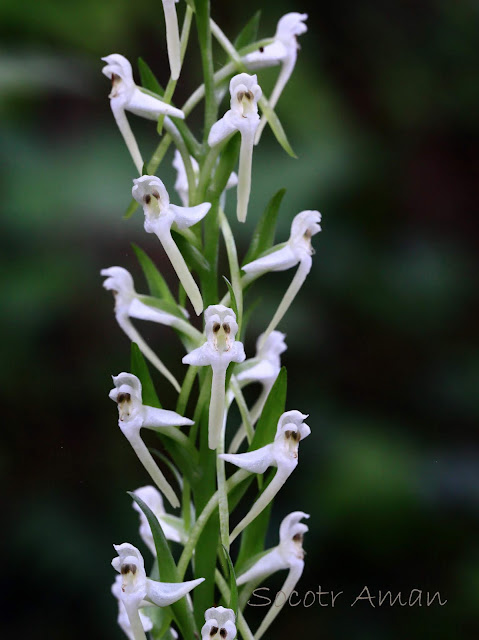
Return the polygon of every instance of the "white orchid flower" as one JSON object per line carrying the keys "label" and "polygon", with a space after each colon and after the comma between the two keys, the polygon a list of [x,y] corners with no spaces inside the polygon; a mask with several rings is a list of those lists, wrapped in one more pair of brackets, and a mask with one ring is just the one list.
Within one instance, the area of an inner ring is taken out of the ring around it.
{"label": "white orchid flower", "polygon": [[165,607],[170,605],[182,598],[194,588],[204,581],[204,578],[180,583],[165,583],[152,580],[146,576],[143,557],[137,548],[127,542],[120,545],[112,545],[119,556],[112,560],[112,566],[121,576],[121,584],[120,599],[126,610],[134,640],[146,640],[146,638],[139,613],[139,609],[149,604],[153,604],[160,607]]}
{"label": "white orchid flower", "polygon": [[[121,600],[122,586],[122,579],[121,575],[117,575],[111,589],[112,594],[114,595],[118,602],[118,615],[117,620],[118,624],[125,634],[130,640],[135,640],[128,616],[125,606]],[[140,622],[145,633],[153,629],[153,624],[150,618],[141,611],[139,611]],[[144,604],[149,606],[151,604],[146,602]]]}
{"label": "white orchid flower", "polygon": [[299,442],[310,434],[310,427],[303,422],[308,417],[295,409],[282,414],[278,422],[276,434],[273,442],[259,449],[249,452],[238,454],[221,454],[219,457],[231,463],[252,473],[263,474],[269,466],[277,466],[277,471],[270,484],[266,487],[249,512],[237,526],[230,536],[230,543],[253,521],[274,498],[298,464],[298,456]]}
{"label": "white orchid flower", "polygon": [[205,612],[205,623],[201,630],[202,640],[234,640],[237,634],[236,623],[235,625],[236,618],[233,610],[222,606],[209,608]]}
{"label": "white orchid flower", "polygon": [[173,327],[186,333],[191,334],[191,325],[177,316],[143,303],[135,290],[132,276],[126,269],[116,266],[101,270],[101,275],[108,277],[103,283],[104,288],[113,292],[115,299],[115,317],[120,327],[131,341],[136,343],[143,354],[171,383],[179,393],[180,390],[179,383],[160,359],[148,345],[131,322],[131,318],[146,320]]}
{"label": "white orchid flower", "polygon": [[[185,166],[182,157],[178,150],[175,150],[174,158],[172,164],[177,171],[177,175],[175,183],[175,189],[180,197],[183,206],[187,207],[189,203],[189,186]],[[232,188],[237,185],[238,179],[236,172],[232,172],[226,185],[225,190]],[[198,183],[199,171],[199,166],[197,161],[192,157],[190,157],[196,184]],[[222,197],[225,196],[223,192]]]}
{"label": "white orchid flower", "polygon": [[[166,539],[176,542],[183,543],[186,541],[186,537],[183,520],[179,518],[166,513],[161,493],[154,486],[148,485],[134,490],[134,494],[140,498],[152,511],[157,518],[160,524]],[[137,503],[133,500],[132,507],[139,513],[140,521],[140,536],[155,557],[156,555],[156,550],[150,526],[146,517]]]}
{"label": "white orchid flower", "polygon": [[178,438],[183,435],[174,427],[192,425],[193,421],[181,416],[176,412],[143,405],[142,400],[142,390],[141,383],[137,377],[130,373],[123,372],[113,378],[115,388],[110,391],[109,396],[118,405],[119,417],[118,423],[121,430],[130,443],[139,459],[158,487],[167,498],[173,507],[179,507],[179,501],[172,488],[157,465],[140,436],[141,427],[163,432],[169,436]]}
{"label": "white orchid flower", "polygon": [[321,214],[314,210],[305,210],[295,216],[292,223],[290,237],[285,245],[279,245],[276,249],[265,255],[242,267],[243,271],[255,278],[271,271],[283,271],[298,265],[298,269],[279,306],[262,338],[263,344],[282,319],[301,287],[311,269],[313,250],[311,243],[311,237],[321,231]]}
{"label": "white orchid flower", "polygon": [[[273,42],[268,45],[246,55],[242,60],[249,70],[255,70],[281,64],[282,67],[269,101],[270,107],[274,109],[295,67],[299,46],[297,42],[297,36],[301,35],[307,31],[307,27],[304,23],[309,15],[293,12],[285,15],[279,20]],[[258,143],[263,129],[267,120],[263,117],[256,133],[255,143]]]}
{"label": "white orchid flower", "polygon": [[[272,331],[270,335],[263,341],[263,334],[259,336],[256,345],[256,357],[247,360],[239,367],[235,377],[241,388],[252,383],[259,382],[263,388],[261,393],[255,404],[250,411],[250,421],[253,426],[260,417],[269,394],[281,370],[281,361],[280,356],[287,348],[285,341],[285,334],[278,331]],[[246,434],[243,424],[233,439],[230,446],[229,453],[236,453]]]}
{"label": "white orchid flower", "polygon": [[235,339],[238,328],[234,311],[222,305],[211,305],[204,312],[205,324],[206,342],[200,347],[192,351],[181,359],[183,363],[198,366],[212,366],[212,385],[209,412],[209,449],[216,449],[220,443],[225,411],[225,382],[227,366],[232,362],[240,363],[246,359],[243,344]]}
{"label": "white orchid flower", "polygon": [[255,638],[259,639],[263,634],[288,600],[303,572],[304,566],[304,553],[302,545],[304,533],[308,531],[308,526],[300,521],[304,518],[309,518],[309,515],[301,511],[291,513],[284,518],[280,526],[279,536],[280,540],[278,545],[263,556],[249,569],[238,577],[237,585],[249,584],[250,590],[269,576],[279,570],[288,569],[289,573],[280,591],[284,596],[280,604],[275,603],[270,609],[255,634]]}
{"label": "white orchid flower", "polygon": [[236,131],[241,133],[241,142],[238,177],[237,200],[237,216],[239,221],[244,222],[246,218],[251,187],[251,173],[254,138],[259,122],[258,108],[257,104],[262,94],[262,90],[258,84],[256,75],[249,75],[244,72],[233,77],[230,82],[231,107],[220,120],[213,125],[209,134],[208,141],[209,147],[214,147]]}
{"label": "white orchid flower", "polygon": [[164,115],[184,119],[184,112],[142,91],[134,82],[131,64],[125,57],[119,54],[111,54],[101,59],[107,63],[101,72],[112,80],[112,89],[109,95],[111,108],[115,119],[139,174],[142,174],[143,160],[133,133],[126,116],[125,111],[129,111],[136,115],[156,121],[160,115]]}
{"label": "white orchid flower", "polygon": [[174,241],[171,234],[171,229],[173,225],[180,230],[185,229],[197,223],[207,214],[211,207],[211,203],[203,203],[193,207],[182,207],[170,204],[169,195],[163,182],[156,176],[145,175],[133,181],[132,195],[143,208],[145,216],[144,228],[146,232],[156,234],[162,245],[186,292],[198,316],[203,311],[203,301],[199,290],[186,264],[182,255]]}
{"label": "white orchid flower", "polygon": [[162,0],[165,17],[166,30],[167,48],[170,68],[171,78],[176,81],[179,77],[181,68],[180,37],[175,3],[179,0]]}

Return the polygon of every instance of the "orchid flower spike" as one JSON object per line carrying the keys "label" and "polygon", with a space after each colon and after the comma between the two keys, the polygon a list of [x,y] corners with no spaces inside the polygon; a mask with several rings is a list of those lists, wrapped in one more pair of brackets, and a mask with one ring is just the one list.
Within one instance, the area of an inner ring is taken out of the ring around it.
{"label": "orchid flower spike", "polygon": [[209,412],[209,449],[215,449],[220,445],[225,411],[225,383],[227,366],[232,362],[240,363],[246,359],[243,343],[235,340],[238,327],[234,310],[219,304],[209,306],[204,312],[205,324],[206,342],[200,347],[183,357],[182,362],[186,364],[197,366],[212,366],[212,385]]}
{"label": "orchid flower spike", "polygon": [[112,566],[122,577],[120,599],[126,610],[134,640],[147,640],[139,614],[139,608],[152,604],[161,607],[167,607],[182,598],[194,588],[204,581],[204,578],[180,583],[165,583],[152,580],[146,576],[143,557],[137,548],[127,542],[120,545],[113,545],[115,550],[119,555],[112,560]]}
{"label": "orchid flower spike", "polygon": [[143,208],[145,216],[144,228],[146,232],[156,234],[162,245],[177,275],[194,307],[197,316],[203,311],[203,302],[201,294],[186,264],[182,255],[174,241],[171,234],[172,225],[181,230],[192,226],[201,220],[207,214],[211,207],[211,203],[203,203],[193,207],[182,207],[170,204],[169,195],[163,182],[156,176],[144,175],[137,179],[133,180],[132,194],[135,199]]}
{"label": "orchid flower spike", "polygon": [[[280,64],[282,65],[279,75],[269,101],[270,107],[274,109],[295,67],[299,46],[297,42],[297,36],[301,35],[307,31],[306,20],[309,15],[293,12],[285,15],[279,20],[273,42],[259,50],[246,55],[242,60],[249,70],[255,70]],[[258,144],[267,119],[263,117],[256,133],[255,144]]]}
{"label": "orchid flower spike", "polygon": [[[259,336],[256,346],[256,356],[245,361],[238,372],[235,376],[241,388],[252,383],[259,382],[263,388],[259,397],[250,412],[250,419],[253,427],[260,417],[269,394],[279,374],[281,367],[281,361],[280,356],[287,348],[285,341],[285,334],[278,331],[273,331],[263,343],[263,335]],[[246,434],[243,424],[238,431],[232,440],[229,451],[231,453],[236,453]]]}
{"label": "orchid flower spike", "polygon": [[273,442],[259,449],[239,454],[221,454],[219,457],[231,463],[252,473],[264,473],[269,466],[277,466],[277,471],[271,482],[262,493],[249,512],[237,526],[230,536],[230,543],[255,519],[274,498],[298,464],[298,456],[299,442],[310,434],[310,427],[303,422],[308,416],[303,414],[296,410],[292,410],[282,414],[278,422],[276,434]]}
{"label": "orchid flower spike", "polygon": [[237,216],[239,221],[245,222],[246,218],[251,187],[251,173],[254,138],[259,122],[258,108],[257,104],[262,94],[262,90],[258,84],[256,75],[249,75],[244,72],[233,77],[230,82],[231,108],[211,128],[208,139],[209,146],[214,147],[236,131],[240,131],[241,137],[237,195]]}
{"label": "orchid flower spike", "polygon": [[107,63],[101,72],[112,81],[112,89],[109,95],[111,108],[115,119],[139,174],[141,175],[143,166],[143,160],[133,133],[126,116],[125,111],[129,111],[141,117],[153,120],[157,120],[160,115],[164,115],[184,119],[184,112],[142,91],[134,82],[131,64],[125,57],[119,54],[111,54],[101,59]]}
{"label": "orchid flower spike", "polygon": [[[177,175],[175,183],[175,189],[180,197],[181,200],[184,207],[187,207],[189,203],[189,188],[187,176],[183,160],[178,150],[175,150],[174,158],[172,164],[177,171]],[[225,190],[232,188],[237,185],[238,179],[236,172],[232,172],[226,185]],[[198,183],[199,169],[198,162],[192,157],[190,157],[196,184]]]}
{"label": "orchid flower spike", "polygon": [[[186,537],[183,520],[179,518],[166,513],[161,493],[154,486],[148,485],[133,491],[153,512],[158,520],[164,533],[166,539],[176,542],[185,543]],[[151,529],[145,515],[134,500],[131,506],[139,513],[140,521],[140,536],[155,557],[156,555],[156,550]]]}
{"label": "orchid flower spike", "polygon": [[165,17],[166,30],[167,46],[171,77],[173,80],[177,80],[180,74],[181,66],[180,39],[177,15],[175,4],[179,0],[162,0]]}
{"label": "orchid flower spike", "polygon": [[131,322],[131,318],[146,320],[173,327],[190,332],[191,326],[184,320],[172,314],[150,306],[142,302],[134,287],[134,282],[130,273],[124,268],[116,266],[101,270],[101,275],[108,277],[103,283],[104,288],[113,292],[115,299],[115,317],[120,327],[131,341],[136,343],[143,354],[171,383],[179,393],[180,386],[177,380],[141,336]]}
{"label": "orchid flower spike", "polygon": [[311,269],[314,251],[311,244],[311,237],[321,231],[321,214],[314,210],[305,210],[295,216],[292,223],[290,237],[285,245],[279,245],[277,249],[249,263],[242,267],[243,271],[256,278],[270,271],[283,271],[298,265],[298,269],[268,327],[262,336],[261,345],[263,345],[271,333],[277,326],[287,311],[301,287]]}
{"label": "orchid flower spike", "polygon": [[301,511],[294,511],[284,518],[280,526],[279,536],[280,540],[278,545],[260,558],[249,570],[239,576],[237,580],[238,585],[248,584],[250,590],[269,576],[279,570],[288,569],[289,573],[281,589],[284,596],[280,604],[275,603],[268,612],[254,636],[258,639],[263,635],[286,602],[293,591],[303,572],[304,566],[304,552],[302,547],[303,537],[308,530],[308,526],[300,521],[304,518],[309,518],[309,515]]}
{"label": "orchid flower spike", "polygon": [[205,612],[205,623],[201,630],[201,634],[202,640],[234,640],[237,634],[236,623],[235,625],[236,617],[233,610],[222,606],[209,608]]}
{"label": "orchid flower spike", "polygon": [[192,425],[193,421],[181,416],[176,412],[143,405],[142,400],[142,388],[140,380],[131,373],[122,372],[117,376],[112,376],[115,388],[110,391],[109,396],[118,405],[119,417],[118,423],[121,430],[130,443],[139,459],[158,487],[168,499],[171,505],[175,508],[179,506],[179,501],[172,488],[150,454],[140,435],[141,428],[146,428],[161,432],[170,437],[179,440],[185,436],[175,427]]}
{"label": "orchid flower spike", "polygon": [[[121,599],[122,587],[122,579],[121,575],[117,575],[111,589],[112,594],[114,595],[118,602],[118,615],[117,620],[118,624],[129,640],[135,640],[126,609]],[[153,625],[151,619],[140,610],[139,613],[140,621],[144,632],[152,631]],[[150,606],[150,603],[145,601],[144,606]]]}

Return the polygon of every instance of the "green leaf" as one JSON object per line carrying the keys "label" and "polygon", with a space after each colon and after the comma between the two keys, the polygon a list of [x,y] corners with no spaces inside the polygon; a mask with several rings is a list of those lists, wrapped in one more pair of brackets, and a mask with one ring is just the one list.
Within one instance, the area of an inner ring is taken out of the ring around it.
{"label": "green leaf", "polygon": [[141,83],[142,87],[151,91],[161,97],[164,93],[164,90],[149,66],[140,56],[138,59],[138,67],[140,75]]}
{"label": "green leaf", "polygon": [[253,439],[249,448],[249,451],[258,449],[272,442],[276,433],[277,424],[280,417],[285,411],[287,388],[287,375],[286,368],[283,366],[269,394],[262,412],[261,416],[258,421]]}
{"label": "green leaf", "polygon": [[134,199],[132,199],[130,203],[123,216],[124,219],[129,219],[136,211],[139,206],[138,202]]}
{"label": "green leaf", "polygon": [[161,404],[158,397],[147,365],[144,357],[136,343],[131,343],[131,373],[139,378],[142,386],[142,401],[144,405],[161,408]]}
{"label": "green leaf", "polygon": [[147,305],[158,309],[166,313],[170,314],[183,320],[186,320],[185,316],[177,304],[170,301],[151,296],[138,295],[138,299],[143,303]]}
{"label": "green leaf", "polygon": [[[156,551],[161,580],[164,582],[179,582],[177,569],[167,541],[159,522],[152,510],[137,496],[132,492],[127,493],[138,505],[144,514],[147,520],[151,530]],[[186,598],[183,598],[171,605],[176,621],[185,637],[191,640],[195,639],[195,627],[193,615],[187,604]]]}
{"label": "green leaf", "polygon": [[229,571],[230,593],[230,601],[227,607],[234,611],[236,618],[238,614],[238,591],[235,572],[233,564],[230,556],[228,551],[224,545],[222,545],[223,550],[228,566]]}
{"label": "green leaf", "polygon": [[187,241],[184,237],[179,234],[172,231],[177,245],[190,269],[195,271],[200,274],[210,272],[210,266],[207,260],[201,252]]}
{"label": "green leaf", "polygon": [[296,159],[297,157],[288,140],[286,134],[278,117],[274,111],[269,105],[263,96],[258,102],[264,115],[266,118],[278,142],[290,156]]}
{"label": "green leaf", "polygon": [[151,295],[158,298],[163,298],[176,305],[175,299],[170,290],[166,282],[154,263],[148,255],[139,247],[136,244],[132,243],[132,247],[141,266],[147,282],[149,289]]}
{"label": "green leaf", "polygon": [[216,169],[208,197],[219,197],[225,189],[228,181],[236,165],[238,159],[241,141],[241,137],[237,132],[227,142],[222,151],[219,162]]}
{"label": "green leaf", "polygon": [[232,286],[229,280],[224,276],[223,277],[223,278],[227,285],[231,300],[231,308],[234,312],[235,314],[237,319],[239,318],[238,314],[238,310],[237,303],[234,291]]}
{"label": "green leaf", "polygon": [[[251,557],[255,556],[263,551],[267,529],[269,522],[273,502],[271,501],[268,505],[243,532],[241,539],[241,544],[236,563],[236,569],[237,573],[242,573],[246,570],[246,566]],[[275,470],[271,470],[268,474],[268,478],[261,492],[262,493],[270,483],[275,474]]]}
{"label": "green leaf", "polygon": [[286,192],[286,189],[282,188],[270,200],[257,224],[251,240],[250,246],[242,264],[247,264],[253,261],[262,253],[272,247],[274,241],[277,219],[281,203]]}
{"label": "green leaf", "polygon": [[259,24],[261,16],[261,12],[259,9],[246,24],[238,35],[234,42],[234,46],[236,50],[238,50],[250,44],[256,40],[258,32]]}

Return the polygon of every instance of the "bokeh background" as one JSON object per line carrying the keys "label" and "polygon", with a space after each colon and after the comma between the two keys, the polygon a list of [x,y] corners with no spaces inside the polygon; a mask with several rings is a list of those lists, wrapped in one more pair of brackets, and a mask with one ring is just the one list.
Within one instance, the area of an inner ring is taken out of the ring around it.
{"label": "bokeh background", "polygon": [[[345,591],[334,607],[287,608],[268,636],[281,638],[309,635],[330,639],[477,638],[479,578],[479,497],[477,293],[478,81],[479,6],[471,0],[326,2],[264,2],[260,35],[273,35],[277,19],[288,10],[306,11],[310,15],[296,69],[277,110],[299,159],[288,158],[268,130],[255,154],[251,212],[245,229],[232,222],[244,255],[254,220],[277,189],[287,187],[277,238],[286,239],[293,214],[309,207],[323,212],[323,233],[315,237],[316,256],[312,273],[283,325],[289,348],[283,358],[290,372],[288,406],[311,414],[312,435],[301,448],[301,465],[277,500],[269,534],[269,545],[276,544],[278,523],[287,512],[300,509],[312,514],[306,539],[307,563],[299,590]],[[13,599],[2,618],[2,637],[65,639],[123,637],[116,625],[116,604],[110,594],[112,542],[138,542],[137,517],[125,493],[148,480],[117,427],[116,409],[107,398],[111,375],[129,367],[128,343],[114,322],[111,296],[101,288],[100,268],[117,264],[132,270],[139,290],[147,290],[129,244],[134,241],[146,249],[174,282],[159,245],[143,231],[142,215],[123,220],[135,170],[111,115],[99,57],[118,51],[132,60],[143,55],[163,82],[168,80],[163,18],[160,1],[3,0],[0,7],[0,68],[2,339],[3,452],[0,458],[4,504],[3,555],[12,572],[4,583]],[[446,606],[372,608],[367,602],[349,606],[365,585],[372,591],[440,591]],[[263,299],[247,341],[247,355],[292,274],[272,274],[259,289]],[[258,7],[256,2],[224,3],[213,1],[213,15],[232,39]],[[194,38],[176,95],[179,105],[198,84],[201,72]],[[146,333],[167,360],[179,362],[180,350],[161,327]],[[154,124],[130,118],[146,157],[156,144]],[[171,189],[175,178],[167,160],[160,174]],[[156,378],[165,405],[175,402],[168,387]],[[276,71],[261,73],[261,85],[271,88]],[[201,128],[201,108],[191,118],[192,125]]]}

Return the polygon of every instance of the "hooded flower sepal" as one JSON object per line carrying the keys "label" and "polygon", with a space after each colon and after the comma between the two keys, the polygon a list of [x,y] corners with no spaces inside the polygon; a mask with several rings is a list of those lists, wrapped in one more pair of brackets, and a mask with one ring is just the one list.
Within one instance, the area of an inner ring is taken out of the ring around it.
{"label": "hooded flower sepal", "polygon": [[[273,42],[266,46],[243,57],[243,61],[249,70],[255,70],[281,64],[281,69],[269,101],[270,108],[274,109],[295,67],[299,46],[297,42],[297,36],[301,35],[307,31],[306,20],[307,14],[292,12],[285,15],[279,20]],[[260,137],[266,123],[267,118],[263,117],[257,130],[255,138],[255,145],[259,142]]]}
{"label": "hooded flower sepal", "polygon": [[142,427],[162,432],[166,435],[177,439],[181,436],[185,437],[175,427],[192,425],[193,421],[181,416],[176,412],[143,405],[142,400],[142,390],[141,383],[137,377],[132,374],[123,372],[113,378],[115,388],[110,391],[109,396],[118,405],[119,417],[118,423],[121,430],[130,443],[141,462],[157,486],[167,498],[172,506],[176,508],[180,505],[177,496],[154,460],[140,436],[140,431]]}
{"label": "hooded flower sepal", "polygon": [[275,603],[269,610],[255,634],[255,638],[260,638],[269,627],[293,591],[303,572],[304,566],[304,553],[302,545],[304,533],[308,531],[308,526],[300,521],[304,518],[309,518],[309,515],[301,511],[295,511],[286,516],[281,523],[279,535],[280,539],[279,544],[264,555],[251,567],[237,578],[238,586],[248,584],[247,593],[266,578],[279,570],[288,569],[289,573],[280,591],[284,596],[280,604]]}
{"label": "hooded flower sepal", "polygon": [[[150,485],[136,489],[133,493],[141,499],[152,511],[157,518],[160,524],[166,539],[176,542],[184,544],[187,538],[183,519],[166,513],[163,502],[162,496],[158,489]],[[134,500],[131,506],[139,513],[140,521],[140,526],[139,530],[142,540],[150,550],[155,557],[156,555],[156,550],[150,526],[143,512]]]}
{"label": "hooded flower sepal", "polygon": [[141,154],[125,113],[126,109],[138,116],[153,120],[157,120],[160,115],[164,115],[184,119],[184,112],[164,102],[158,98],[143,92],[134,82],[131,64],[125,57],[119,54],[111,54],[101,59],[107,63],[101,72],[112,81],[112,89],[109,95],[111,108],[117,124],[128,148],[139,174],[142,174],[143,162]]}
{"label": "hooded flower sepal", "polygon": [[127,542],[120,545],[112,545],[119,556],[112,560],[112,566],[122,577],[120,599],[125,607],[128,617],[134,640],[146,640],[138,609],[148,604],[153,604],[160,607],[169,606],[186,595],[194,588],[204,581],[204,578],[180,583],[165,583],[152,580],[146,576],[143,557],[137,548]]}
{"label": "hooded flower sepal", "polygon": [[[281,361],[280,356],[287,348],[285,341],[285,334],[278,331],[273,331],[263,342],[263,335],[259,335],[256,345],[256,357],[247,360],[236,369],[235,377],[241,388],[252,383],[259,382],[263,388],[259,397],[250,412],[250,421],[253,426],[260,417],[269,394],[279,374],[281,367]],[[229,449],[229,453],[236,453],[246,434],[243,424],[241,425],[233,439]]]}
{"label": "hooded flower sepal", "polygon": [[282,414],[278,422],[276,434],[273,442],[257,450],[239,454],[220,454],[220,458],[252,473],[263,474],[269,466],[277,466],[277,472],[270,483],[261,494],[248,513],[233,531],[230,537],[230,543],[255,519],[274,498],[298,464],[298,456],[299,442],[310,434],[310,427],[303,422],[308,417],[295,409]]}
{"label": "hooded flower sepal", "polygon": [[176,379],[142,337],[129,319],[133,318],[150,321],[180,329],[189,326],[187,322],[170,313],[166,312],[143,303],[135,290],[133,278],[127,270],[121,267],[116,266],[101,270],[101,275],[107,277],[103,284],[104,288],[113,292],[115,299],[115,317],[120,327],[131,341],[136,343],[143,354],[169,381],[179,393],[181,387]]}
{"label": "hooded flower sepal", "polygon": [[196,366],[212,366],[212,385],[209,412],[209,422],[208,441],[210,449],[216,449],[220,443],[225,411],[225,383],[227,366],[232,362],[240,363],[246,359],[243,344],[235,339],[238,328],[234,311],[222,305],[211,305],[204,312],[205,324],[206,342],[200,347],[192,351],[181,359],[183,363]]}
{"label": "hooded flower sepal", "polygon": [[191,302],[197,315],[203,311],[203,301],[199,290],[186,264],[182,255],[172,237],[171,232],[172,225],[181,231],[201,221],[211,208],[211,203],[203,203],[193,207],[182,207],[170,204],[169,195],[162,181],[156,176],[144,175],[133,181],[132,195],[143,208],[145,216],[144,228],[146,232],[157,235]]}
{"label": "hooded flower sepal", "polygon": [[244,72],[233,77],[230,82],[231,107],[220,120],[213,125],[209,134],[208,141],[209,147],[214,147],[238,130],[241,135],[241,142],[239,164],[237,194],[237,216],[239,221],[245,222],[246,218],[251,187],[251,176],[252,158],[255,134],[260,121],[257,104],[262,94],[262,90],[258,84],[256,75],[249,75]]}
{"label": "hooded flower sepal", "polygon": [[205,623],[201,630],[201,634],[202,640],[234,640],[237,634],[236,623],[236,617],[233,610],[222,606],[209,608],[205,612]]}
{"label": "hooded flower sepal", "polygon": [[251,277],[256,278],[270,271],[283,271],[298,265],[298,269],[294,277],[261,340],[260,347],[264,344],[270,334],[277,326],[289,308],[311,269],[314,251],[311,244],[311,237],[321,231],[321,214],[315,210],[305,210],[295,216],[291,226],[290,238],[284,245],[280,245],[268,254],[242,266],[243,271]]}

